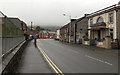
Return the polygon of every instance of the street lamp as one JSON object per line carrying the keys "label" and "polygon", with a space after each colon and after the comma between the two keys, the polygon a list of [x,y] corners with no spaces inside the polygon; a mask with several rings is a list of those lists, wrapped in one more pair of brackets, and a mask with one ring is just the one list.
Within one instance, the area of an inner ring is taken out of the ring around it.
{"label": "street lamp", "polygon": [[64,15],[62,16],[69,16],[69,19],[71,23],[71,15],[62,14]]}
{"label": "street lamp", "polygon": [[72,26],[71,19],[71,15],[62,14],[64,15],[62,16],[69,16],[70,24],[69,28],[68,29],[68,40],[69,44],[70,42],[71,30],[70,32],[71,28],[71,24]]}
{"label": "street lamp", "polygon": [[[71,38],[74,39],[74,43],[76,43],[76,31],[77,27],[75,22],[74,27],[74,32],[72,29],[72,22],[71,15],[62,14],[64,15],[62,16],[69,16],[70,21],[70,25],[68,30],[69,32],[68,31],[69,35],[68,39],[70,43],[71,39]],[[74,36],[74,38],[73,38],[70,36]]]}

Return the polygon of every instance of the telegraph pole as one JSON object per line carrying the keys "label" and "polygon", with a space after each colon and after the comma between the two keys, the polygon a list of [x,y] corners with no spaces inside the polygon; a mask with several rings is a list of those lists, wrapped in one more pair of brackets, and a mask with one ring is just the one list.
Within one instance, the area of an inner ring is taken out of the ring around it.
{"label": "telegraph pole", "polygon": [[31,22],[31,32],[32,30],[32,23],[34,22]]}

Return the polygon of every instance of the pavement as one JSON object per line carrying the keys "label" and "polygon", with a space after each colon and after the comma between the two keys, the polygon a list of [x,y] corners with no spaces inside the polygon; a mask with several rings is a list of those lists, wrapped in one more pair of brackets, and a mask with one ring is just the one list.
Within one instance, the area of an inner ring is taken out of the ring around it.
{"label": "pavement", "polygon": [[2,39],[0,35],[0,75],[2,71]]}
{"label": "pavement", "polygon": [[62,42],[49,39],[45,39],[41,40],[42,39],[38,40],[37,39],[38,46],[45,51],[45,52],[50,58],[57,66],[58,67],[61,69],[63,73],[118,73],[118,56],[116,55],[118,50],[105,49],[101,48],[86,46],[82,45],[72,44]]}
{"label": "pavement", "polygon": [[30,73],[28,74],[33,73],[52,73],[52,70],[51,69],[45,61],[43,57],[42,58],[42,54],[39,52],[38,48],[35,48],[34,44],[34,40],[30,41],[24,50],[23,55],[22,53],[22,58],[18,65],[18,67],[16,71],[16,73],[24,73],[22,74],[26,73]]}

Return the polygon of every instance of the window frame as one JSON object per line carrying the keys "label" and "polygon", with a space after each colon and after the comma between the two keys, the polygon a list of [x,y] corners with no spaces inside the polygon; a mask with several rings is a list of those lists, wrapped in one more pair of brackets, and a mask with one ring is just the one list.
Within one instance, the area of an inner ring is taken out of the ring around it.
{"label": "window frame", "polygon": [[[104,22],[104,20],[102,16],[99,16],[97,19],[96,23],[99,23]],[[100,20],[101,18],[101,21]],[[100,21],[100,22],[99,22],[99,21]]]}
{"label": "window frame", "polygon": [[[114,13],[112,12],[111,11],[108,15],[108,22],[109,24],[113,24],[114,22]],[[110,17],[113,17],[112,18],[112,22],[111,22]],[[113,16],[111,16],[111,15],[112,15]]]}
{"label": "window frame", "polygon": [[93,18],[90,18],[90,26],[93,25]]}

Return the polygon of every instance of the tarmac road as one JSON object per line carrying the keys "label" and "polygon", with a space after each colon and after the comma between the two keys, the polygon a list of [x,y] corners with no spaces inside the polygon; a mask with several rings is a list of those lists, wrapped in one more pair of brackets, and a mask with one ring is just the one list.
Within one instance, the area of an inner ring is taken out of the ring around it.
{"label": "tarmac road", "polygon": [[106,53],[103,54],[95,52],[98,50],[102,50],[101,49],[95,48],[94,49],[86,46],[80,45],[70,44],[57,41],[50,39],[40,39],[36,41],[38,42],[37,43],[39,47],[45,51],[45,52],[57,66],[61,69],[63,73],[118,73],[118,56],[115,56],[109,55]]}

